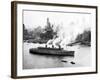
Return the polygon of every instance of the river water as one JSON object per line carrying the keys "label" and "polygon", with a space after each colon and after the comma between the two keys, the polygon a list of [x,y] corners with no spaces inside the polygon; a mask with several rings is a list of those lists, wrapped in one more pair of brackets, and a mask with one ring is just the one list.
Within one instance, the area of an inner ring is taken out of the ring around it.
{"label": "river water", "polygon": [[[50,68],[65,67],[80,67],[91,66],[91,55],[92,57],[91,52],[91,47],[76,45],[71,47],[71,49],[75,51],[75,57],[67,57],[69,56],[63,57],[57,56],[53,56],[47,55],[49,56],[45,55],[41,55],[31,54],[29,53],[29,49],[35,47],[33,46],[37,46],[40,44],[26,43],[27,42],[23,43],[23,69],[28,69],[43,68]],[[72,61],[76,64],[72,64],[69,62],[72,62]]]}

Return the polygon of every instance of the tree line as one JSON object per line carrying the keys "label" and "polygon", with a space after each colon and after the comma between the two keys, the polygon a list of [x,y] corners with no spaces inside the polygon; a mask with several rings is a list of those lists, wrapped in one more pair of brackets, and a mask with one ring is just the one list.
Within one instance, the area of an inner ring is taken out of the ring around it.
{"label": "tree line", "polygon": [[[39,26],[32,30],[28,30],[23,23],[23,40],[28,42],[37,43],[47,43],[47,41],[54,38],[54,37],[57,38],[58,36],[57,35],[57,31],[59,30],[55,30],[55,32],[53,28],[54,28],[54,25],[50,23],[49,18],[47,18],[47,22],[45,27],[43,28],[40,26]],[[73,43],[80,43],[81,44],[90,46],[91,42],[91,31],[89,30],[84,30],[83,33],[79,34],[78,34]]]}
{"label": "tree line", "polygon": [[41,28],[41,26],[39,26],[34,29],[29,31],[30,30],[26,29],[24,23],[23,26],[23,37],[24,41],[26,41],[35,43],[39,42],[37,43],[45,43],[49,40],[54,38],[53,37],[57,35],[57,31],[54,31],[53,29],[54,25],[49,22],[49,18],[47,18],[47,22],[45,28]]}

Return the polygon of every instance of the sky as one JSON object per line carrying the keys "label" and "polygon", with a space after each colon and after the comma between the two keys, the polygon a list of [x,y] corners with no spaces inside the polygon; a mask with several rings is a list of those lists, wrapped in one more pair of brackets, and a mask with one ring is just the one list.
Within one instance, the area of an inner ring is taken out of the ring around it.
{"label": "sky", "polygon": [[24,23],[26,28],[28,29],[32,29],[37,27],[40,26],[43,28],[46,26],[47,18],[49,18],[50,23],[51,23],[56,26],[60,25],[61,26],[61,30],[60,31],[64,33],[66,35],[74,34],[72,35],[76,36],[78,33],[82,33],[85,29],[89,29],[91,26],[91,14],[87,13],[82,13],[66,12],[62,13],[64,12],[56,12],[48,11],[50,12],[46,11],[47,12],[43,11],[39,11],[29,10],[31,11],[27,10],[24,10],[23,13],[23,23]]}

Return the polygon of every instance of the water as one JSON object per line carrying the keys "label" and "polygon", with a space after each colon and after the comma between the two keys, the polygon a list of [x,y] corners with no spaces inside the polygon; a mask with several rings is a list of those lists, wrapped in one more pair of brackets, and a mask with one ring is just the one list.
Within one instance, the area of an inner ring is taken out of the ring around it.
{"label": "water", "polygon": [[[75,51],[75,57],[71,57],[65,56],[67,57],[53,56],[41,55],[31,54],[29,53],[29,49],[35,47],[39,45],[39,44],[28,43],[24,43],[23,46],[24,46],[23,51],[23,69],[28,69],[43,68],[50,68],[65,67],[79,67],[90,66],[91,64],[91,55],[90,50],[91,48],[89,47],[76,45],[76,46],[71,47],[71,49]],[[76,63],[75,64],[71,64],[70,62],[72,61]],[[68,62],[63,62],[62,60],[66,61]]]}

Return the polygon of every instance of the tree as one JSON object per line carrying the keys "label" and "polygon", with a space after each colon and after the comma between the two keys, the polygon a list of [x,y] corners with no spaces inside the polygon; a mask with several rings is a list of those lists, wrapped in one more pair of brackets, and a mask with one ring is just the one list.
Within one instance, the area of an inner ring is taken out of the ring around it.
{"label": "tree", "polygon": [[83,30],[85,31],[81,34],[78,34],[78,35],[75,40],[75,42],[81,42],[81,44],[88,45],[90,46],[91,40],[91,31],[89,30]]}
{"label": "tree", "polygon": [[40,39],[40,35],[43,31],[44,30],[40,27],[42,26],[39,26],[32,31],[33,33],[32,32],[32,37],[36,39]]}
{"label": "tree", "polygon": [[28,39],[28,31],[25,27],[25,24],[23,24],[23,39],[26,40]]}
{"label": "tree", "polygon": [[47,19],[47,23],[44,30],[44,34],[43,32],[40,36],[42,36],[40,37],[47,40],[52,39],[53,39],[53,37],[58,33],[54,32],[53,27],[54,27],[50,22],[48,17]]}

